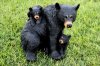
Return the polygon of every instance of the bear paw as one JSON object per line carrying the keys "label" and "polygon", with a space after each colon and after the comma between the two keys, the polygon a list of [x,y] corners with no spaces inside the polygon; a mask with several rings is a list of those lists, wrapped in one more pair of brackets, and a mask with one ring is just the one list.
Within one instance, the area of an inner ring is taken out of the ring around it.
{"label": "bear paw", "polygon": [[51,57],[56,60],[60,60],[61,59],[61,55],[56,51],[54,51],[51,53]]}
{"label": "bear paw", "polygon": [[37,60],[36,59],[36,55],[35,54],[31,52],[27,52],[26,54],[26,58],[28,62],[33,61]]}

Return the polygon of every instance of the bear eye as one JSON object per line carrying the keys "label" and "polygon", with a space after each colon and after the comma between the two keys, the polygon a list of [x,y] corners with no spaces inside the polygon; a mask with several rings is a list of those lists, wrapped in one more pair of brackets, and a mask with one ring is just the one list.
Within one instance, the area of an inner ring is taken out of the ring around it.
{"label": "bear eye", "polygon": [[70,15],[68,16],[71,18],[74,16]]}
{"label": "bear eye", "polygon": [[65,18],[68,18],[68,15],[66,15]]}

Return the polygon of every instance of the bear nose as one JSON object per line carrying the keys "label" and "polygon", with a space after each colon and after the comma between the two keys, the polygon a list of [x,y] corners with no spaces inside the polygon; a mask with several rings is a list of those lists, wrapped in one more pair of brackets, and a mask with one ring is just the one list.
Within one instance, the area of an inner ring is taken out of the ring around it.
{"label": "bear nose", "polygon": [[67,28],[71,28],[72,26],[72,24],[68,24],[67,27]]}
{"label": "bear nose", "polygon": [[34,18],[39,19],[38,15],[37,17]]}
{"label": "bear nose", "polygon": [[39,15],[35,15],[34,17],[37,21],[39,19]]}

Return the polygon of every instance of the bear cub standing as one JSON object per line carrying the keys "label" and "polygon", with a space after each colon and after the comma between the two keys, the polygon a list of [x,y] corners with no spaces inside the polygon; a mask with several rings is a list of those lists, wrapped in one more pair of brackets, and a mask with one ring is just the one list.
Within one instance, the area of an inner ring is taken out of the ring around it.
{"label": "bear cub standing", "polygon": [[58,42],[59,46],[58,50],[59,50],[62,57],[63,59],[65,52],[67,46],[68,46],[70,38],[71,38],[71,35],[65,35],[63,33],[59,40],[59,44]]}

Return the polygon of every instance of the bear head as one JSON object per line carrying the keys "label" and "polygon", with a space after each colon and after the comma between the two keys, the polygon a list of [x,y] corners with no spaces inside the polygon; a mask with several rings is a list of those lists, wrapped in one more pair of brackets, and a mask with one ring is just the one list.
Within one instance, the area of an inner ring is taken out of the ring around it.
{"label": "bear head", "polygon": [[59,42],[62,46],[64,44],[68,44],[71,37],[71,35],[64,35],[64,34],[60,37]]}
{"label": "bear head", "polygon": [[29,10],[28,14],[27,14],[29,18],[31,17],[36,20],[38,20],[42,17],[43,13],[43,9],[40,5],[36,5],[38,6],[30,7]]}
{"label": "bear head", "polygon": [[73,6],[64,5],[57,3],[55,5],[56,10],[58,11],[57,16],[58,20],[59,19],[62,23],[63,21],[64,27],[71,28],[72,27],[72,23],[75,21],[77,13],[78,7],[79,9],[80,4]]}

